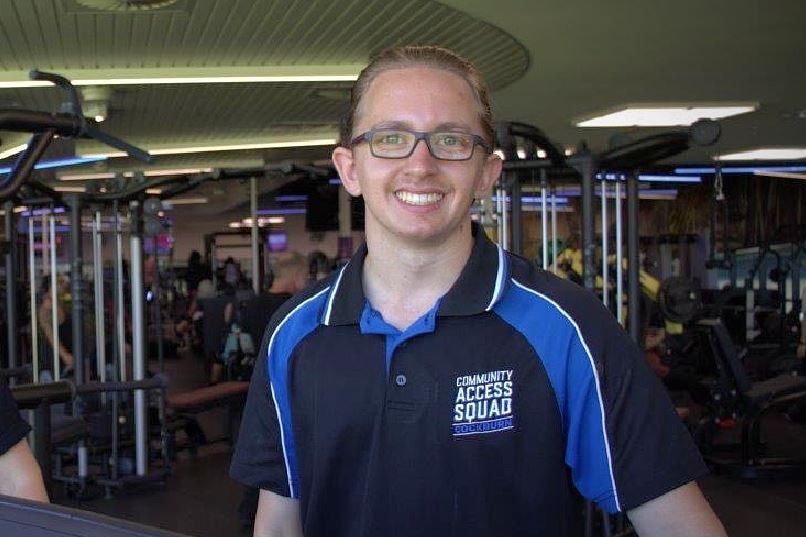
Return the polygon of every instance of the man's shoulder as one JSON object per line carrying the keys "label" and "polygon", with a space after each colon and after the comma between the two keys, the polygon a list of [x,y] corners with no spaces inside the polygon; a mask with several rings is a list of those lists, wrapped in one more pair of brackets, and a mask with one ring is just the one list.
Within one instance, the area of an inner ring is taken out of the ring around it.
{"label": "man's shoulder", "polygon": [[510,267],[510,285],[523,289],[536,300],[549,302],[559,311],[575,319],[588,317],[603,309],[601,302],[592,292],[569,280],[560,277],[547,270],[538,267],[530,261],[520,256],[508,253],[508,260]]}
{"label": "man's shoulder", "polygon": [[299,292],[283,301],[275,311],[272,321],[272,328],[276,328],[284,320],[297,315],[305,315],[310,318],[318,320],[323,307],[329,296],[329,292],[332,285],[332,278],[325,278],[325,279],[314,282]]}

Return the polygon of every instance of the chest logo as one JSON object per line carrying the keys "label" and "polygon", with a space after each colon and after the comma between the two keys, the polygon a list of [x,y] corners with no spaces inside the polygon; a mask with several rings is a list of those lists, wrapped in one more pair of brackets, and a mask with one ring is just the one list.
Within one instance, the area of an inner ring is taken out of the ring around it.
{"label": "chest logo", "polygon": [[513,370],[499,370],[478,374],[472,374],[456,377],[456,394],[452,422],[452,436],[458,436],[499,432],[513,428],[512,398],[513,394]]}

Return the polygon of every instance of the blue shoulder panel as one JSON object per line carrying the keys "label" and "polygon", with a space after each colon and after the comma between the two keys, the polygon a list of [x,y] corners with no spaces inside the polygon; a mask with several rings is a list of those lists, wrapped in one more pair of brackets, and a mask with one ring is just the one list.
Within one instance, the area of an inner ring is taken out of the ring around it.
{"label": "blue shoulder panel", "polygon": [[267,355],[268,389],[271,393],[280,426],[281,439],[291,498],[299,498],[299,478],[292,422],[289,368],[293,351],[300,341],[318,326],[320,314],[330,288],[326,287],[298,305],[279,321],[269,340]]}
{"label": "blue shoulder panel", "polygon": [[527,339],[543,365],[555,394],[566,437],[565,463],[570,467],[574,484],[585,497],[596,502],[610,512],[618,511],[620,505],[615,485],[610,445],[606,431],[604,406],[599,377],[592,354],[578,325],[560,305],[546,295],[524,285],[513,279],[513,284],[493,311]]}

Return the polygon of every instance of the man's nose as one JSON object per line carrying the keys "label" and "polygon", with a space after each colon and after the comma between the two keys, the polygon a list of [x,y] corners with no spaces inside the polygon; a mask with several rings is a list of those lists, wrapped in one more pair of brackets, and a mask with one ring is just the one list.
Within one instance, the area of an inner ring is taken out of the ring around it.
{"label": "man's nose", "polygon": [[427,163],[429,166],[434,164],[435,158],[431,153],[426,140],[424,139],[419,139],[415,141],[415,145],[409,158],[412,162],[418,162]]}

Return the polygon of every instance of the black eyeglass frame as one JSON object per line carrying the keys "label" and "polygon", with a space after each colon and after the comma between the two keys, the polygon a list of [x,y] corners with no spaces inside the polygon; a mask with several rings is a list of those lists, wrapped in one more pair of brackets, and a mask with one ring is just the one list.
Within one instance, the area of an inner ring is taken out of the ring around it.
{"label": "black eyeglass frame", "polygon": [[[369,144],[371,153],[375,158],[392,159],[402,159],[410,157],[413,153],[421,140],[425,141],[427,147],[430,155],[434,158],[440,160],[456,162],[465,161],[472,159],[476,145],[482,146],[488,155],[492,152],[489,144],[481,136],[471,133],[444,131],[435,131],[431,132],[415,131],[406,129],[384,128],[376,128],[365,132],[351,139],[349,146],[351,148],[361,143],[365,142]],[[459,134],[472,136],[473,142],[469,157],[458,159],[452,159],[435,156],[428,137],[435,134]],[[371,141],[372,136],[376,133],[385,131],[390,132],[403,132],[415,135],[414,143],[408,154],[394,157],[375,154]]]}

